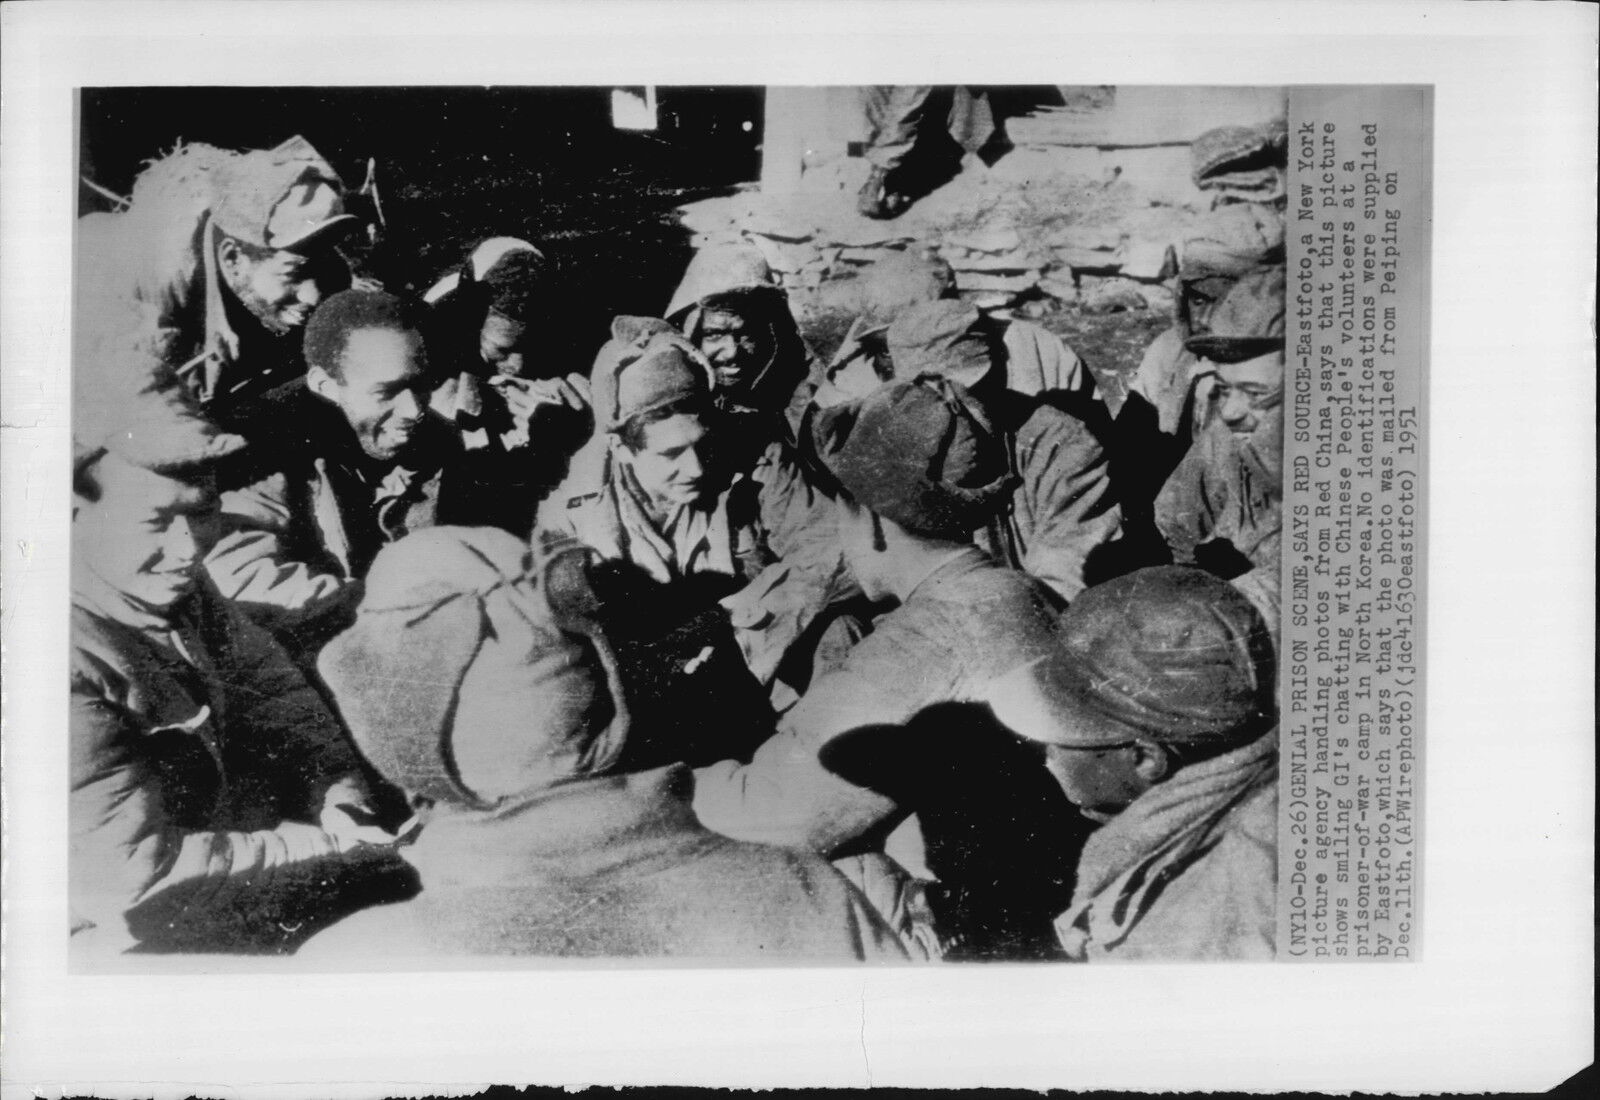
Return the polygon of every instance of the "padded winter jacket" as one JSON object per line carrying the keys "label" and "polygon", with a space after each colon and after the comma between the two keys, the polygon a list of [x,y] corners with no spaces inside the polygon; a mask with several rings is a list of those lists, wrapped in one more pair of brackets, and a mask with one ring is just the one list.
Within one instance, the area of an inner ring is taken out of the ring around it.
{"label": "padded winter jacket", "polygon": [[308,941],[301,956],[331,961],[378,955],[389,963],[466,956],[604,957],[747,963],[763,961],[822,964],[905,961],[908,955],[895,935],[849,881],[818,856],[720,838],[698,825],[688,803],[689,772],[679,766],[640,773],[571,780],[492,812],[437,814],[405,856],[418,869],[423,891],[412,900],[360,912]]}
{"label": "padded winter jacket", "polygon": [[97,928],[101,943],[194,946],[213,951],[252,942],[277,912],[292,913],[293,899],[275,890],[316,894],[318,880],[334,876],[341,861],[334,840],[315,824],[325,806],[344,803],[364,808],[367,796],[355,752],[321,698],[271,637],[222,599],[205,580],[167,619],[139,611],[80,566],[74,579],[70,705],[71,768],[69,893],[74,932]]}

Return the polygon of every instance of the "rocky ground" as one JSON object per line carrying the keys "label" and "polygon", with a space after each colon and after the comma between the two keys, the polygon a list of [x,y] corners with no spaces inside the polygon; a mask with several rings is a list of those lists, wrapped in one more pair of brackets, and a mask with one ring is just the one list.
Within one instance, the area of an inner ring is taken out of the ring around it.
{"label": "rocky ground", "polygon": [[960,173],[890,222],[871,221],[855,213],[855,197],[867,169],[861,159],[842,159],[804,194],[778,198],[760,193],[754,184],[720,185],[706,161],[620,133],[573,150],[590,171],[543,171],[515,156],[470,164],[412,157],[391,166],[390,231],[377,260],[390,284],[423,288],[475,239],[502,232],[538,240],[563,268],[565,331],[552,335],[561,352],[581,358],[596,348],[613,313],[659,313],[694,249],[716,241],[744,239],[759,247],[787,287],[806,336],[823,355],[832,353],[857,309],[858,274],[887,250],[921,245],[935,248],[954,266],[963,295],[984,309],[1037,321],[1061,337],[1088,361],[1113,407],[1119,404],[1145,347],[1172,319],[1167,246],[1198,218],[1198,207],[1072,155],[1072,150],[1018,148],[988,167],[970,157]]}
{"label": "rocky ground", "polygon": [[1015,149],[988,167],[969,157],[960,173],[891,221],[871,221],[855,213],[854,198],[866,171],[863,160],[846,160],[823,170],[829,177],[803,194],[779,198],[745,190],[684,205],[677,210],[693,247],[742,238],[761,249],[787,286],[808,338],[825,355],[836,346],[857,307],[858,274],[891,249],[931,247],[954,267],[962,296],[991,313],[1034,320],[1060,336],[1088,361],[1112,404],[1118,404],[1147,344],[1172,321],[1172,256],[1168,248],[1197,217],[1199,204],[1156,196],[1113,169],[1084,174],[1098,164],[1073,164],[1073,149]]}
{"label": "rocky ground", "polygon": [[[830,353],[855,310],[856,275],[886,250],[920,243],[938,249],[956,269],[963,294],[984,308],[1039,321],[1084,355],[1115,405],[1146,344],[1171,321],[1165,247],[1200,216],[1202,197],[1187,182],[1186,146],[1108,150],[1050,143],[1048,129],[1105,106],[1091,102],[1007,123],[1018,144],[985,164],[969,157],[960,172],[892,222],[868,221],[854,212],[866,162],[848,157],[808,172],[804,193],[779,200],[749,184],[759,172],[760,89],[674,89],[674,126],[660,134],[627,133],[610,127],[605,99],[589,89],[111,89],[85,92],[82,174],[105,190],[126,194],[140,163],[185,138],[234,147],[265,146],[302,132],[356,185],[374,161],[388,225],[382,243],[366,259],[372,272],[397,288],[424,289],[482,236],[509,234],[537,240],[561,267],[559,324],[548,335],[552,354],[583,370],[615,313],[659,313],[695,247],[717,239],[748,238],[765,252],[788,286],[810,340]],[[104,194],[85,185],[84,210],[105,208]]]}

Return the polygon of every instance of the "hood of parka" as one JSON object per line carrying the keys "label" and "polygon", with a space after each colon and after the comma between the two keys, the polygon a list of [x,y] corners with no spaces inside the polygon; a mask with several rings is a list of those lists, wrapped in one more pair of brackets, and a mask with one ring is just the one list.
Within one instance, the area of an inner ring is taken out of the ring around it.
{"label": "hood of parka", "polygon": [[757,367],[738,393],[719,392],[716,396],[719,405],[737,410],[781,414],[808,370],[808,351],[788,304],[787,294],[778,283],[765,259],[752,245],[734,244],[705,248],[694,255],[664,314],[692,341],[699,343],[704,312],[711,306],[737,312],[751,326],[764,333],[771,353],[766,362]]}

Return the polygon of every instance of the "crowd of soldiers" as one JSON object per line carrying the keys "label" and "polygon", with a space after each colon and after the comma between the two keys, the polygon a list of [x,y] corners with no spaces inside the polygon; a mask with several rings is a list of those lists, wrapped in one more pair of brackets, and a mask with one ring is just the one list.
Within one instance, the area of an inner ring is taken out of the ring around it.
{"label": "crowd of soldiers", "polygon": [[75,337],[70,893],[74,951],[291,953],[326,959],[506,955],[809,961],[1269,957],[1273,953],[1277,760],[1275,647],[1283,374],[1282,272],[1268,252],[1185,273],[1175,326],[1156,341],[1115,418],[1082,360],[1040,325],[989,317],[962,301],[938,256],[915,246],[862,275],[861,313],[832,357],[815,356],[761,255],[732,244],[699,251],[658,317],[618,316],[591,363],[550,361],[552,266],[533,241],[483,240],[425,294],[390,292],[350,266],[341,247],[369,230],[338,174],[299,138],[269,151],[186,145],[146,167],[126,209],[79,221]]}

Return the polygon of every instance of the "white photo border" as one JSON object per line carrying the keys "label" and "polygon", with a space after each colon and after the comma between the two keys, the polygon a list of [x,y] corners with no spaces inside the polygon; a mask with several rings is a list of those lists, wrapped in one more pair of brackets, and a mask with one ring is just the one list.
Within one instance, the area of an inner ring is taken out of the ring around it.
{"label": "white photo border", "polygon": [[[933,3],[249,3],[4,5],[0,304],[3,333],[5,980],[6,1091],[108,1095],[367,1096],[460,1093],[487,1083],[1450,1091],[1546,1089],[1592,1060],[1594,304],[1594,10],[1584,5]],[[200,967],[179,977],[65,975],[68,349],[76,88],[125,84],[841,84],[957,78],[967,82],[1114,84],[1434,84],[1436,91],[1430,491],[1424,961],[1398,966],[975,966],[916,969],[695,971],[662,969],[247,975]]]}

